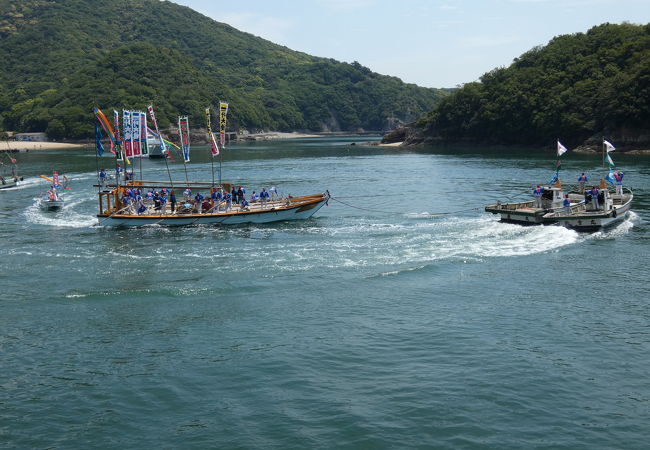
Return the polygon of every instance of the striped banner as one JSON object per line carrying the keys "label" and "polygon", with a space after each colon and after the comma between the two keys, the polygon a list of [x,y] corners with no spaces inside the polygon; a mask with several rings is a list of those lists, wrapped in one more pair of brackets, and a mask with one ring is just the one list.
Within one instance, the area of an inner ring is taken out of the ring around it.
{"label": "striped banner", "polygon": [[220,141],[222,148],[225,147],[226,120],[228,109],[228,103],[220,102]]}
{"label": "striped banner", "polygon": [[123,160],[122,149],[122,143],[120,134],[119,119],[119,115],[118,111],[114,110],[113,112],[114,120],[114,130],[116,142],[115,143],[115,149],[116,159],[120,161]]}
{"label": "striped banner", "polygon": [[149,153],[148,149],[147,128],[146,113],[141,111],[139,112],[140,122],[140,146],[142,155],[148,155]]}
{"label": "striped banner", "polygon": [[123,142],[125,154],[125,158],[129,158],[133,157],[133,150],[132,129],[132,125],[131,112],[123,109]]}
{"label": "striped banner", "polygon": [[136,111],[131,111],[132,128],[131,133],[131,137],[133,152],[133,156],[141,156],[140,135],[140,113]]}
{"label": "striped banner", "polygon": [[156,132],[160,140],[160,143],[161,151],[164,155],[169,156],[171,156],[166,148],[166,146],[165,141],[160,133],[155,115],[154,110],[152,105],[149,105],[147,108]]}
{"label": "striped banner", "polygon": [[183,152],[185,162],[190,162],[190,144],[189,125],[189,121],[187,116],[179,116],[178,123],[179,135]]}
{"label": "striped banner", "polygon": [[205,111],[207,123],[207,130],[208,138],[210,142],[211,146],[211,150],[212,156],[215,156],[219,154],[219,149],[217,145],[214,134],[212,133],[211,124],[210,112],[210,108],[206,108]]}

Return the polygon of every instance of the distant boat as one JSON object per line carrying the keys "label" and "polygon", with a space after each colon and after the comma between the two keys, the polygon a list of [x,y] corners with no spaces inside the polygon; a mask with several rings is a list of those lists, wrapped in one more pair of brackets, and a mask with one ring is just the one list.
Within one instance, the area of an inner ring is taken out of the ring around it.
{"label": "distant boat", "polygon": [[52,183],[50,189],[42,195],[39,202],[41,209],[48,211],[57,211],[63,208],[65,201],[63,192],[67,187],[67,178],[64,176],[64,183],[62,186],[59,182],[59,176],[58,172],[53,172],[52,178],[41,175],[42,178]]}
{"label": "distant boat", "polygon": [[[564,193],[559,177],[560,162],[559,157],[568,150],[557,140],[558,156],[556,174],[550,186],[539,187],[538,196],[538,202],[532,201],[513,203],[503,203],[499,202],[485,207],[485,211],[500,215],[502,221],[521,224],[557,224],[583,231],[592,231],[608,227],[624,220],[627,216],[631,207],[633,196],[632,190],[622,187],[622,172],[613,172],[614,162],[608,154],[616,148],[603,138],[603,166],[606,162],[610,167],[608,176],[601,180],[598,188],[584,189],[584,181],[581,181],[583,189],[574,190]],[[616,184],[616,192],[610,192],[604,179]]]}
{"label": "distant boat", "polygon": [[17,160],[11,156],[6,152],[2,152],[6,157],[6,163],[4,157],[0,159],[0,189],[9,189],[18,186],[19,182],[23,180],[18,174]]}
{"label": "distant boat", "polygon": [[623,189],[623,194],[616,194],[609,191],[606,186],[601,185],[598,191],[598,206],[595,207],[590,193],[580,194],[579,192],[571,191],[567,193],[571,205],[566,208],[563,204],[565,197],[561,186],[544,186],[544,195],[541,208],[536,208],[533,201],[513,203],[503,203],[499,202],[485,207],[485,211],[500,215],[501,221],[526,225],[556,224],[583,231],[592,231],[606,228],[624,220],[630,210],[634,194],[628,189]]}

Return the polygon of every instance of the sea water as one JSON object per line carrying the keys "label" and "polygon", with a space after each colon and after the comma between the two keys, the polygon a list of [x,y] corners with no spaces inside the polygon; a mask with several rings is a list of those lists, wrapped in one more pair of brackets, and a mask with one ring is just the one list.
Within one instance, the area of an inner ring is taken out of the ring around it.
{"label": "sea water", "polygon": [[[221,169],[223,178],[251,191],[275,185],[282,194],[302,195],[330,191],[333,197],[311,220],[227,227],[111,229],[97,226],[96,168],[114,168],[110,155],[97,159],[91,149],[35,152],[17,155],[24,181],[19,188],[0,192],[0,448],[367,448],[646,448],[650,419],[650,321],[648,285],[650,158],[621,156],[617,159],[635,196],[630,217],[610,230],[584,234],[557,226],[526,227],[502,223],[482,209],[489,202],[530,200],[534,184],[546,182],[554,175],[554,152],[424,148],[406,149],[361,145],[372,139],[342,137],[233,144],[213,161],[205,148],[194,148],[187,170],[190,180],[208,180]],[[36,200],[49,186],[39,177],[55,170],[71,179],[65,207],[61,212],[42,212]],[[571,185],[584,170],[595,180],[605,173],[598,156],[565,154],[560,177]],[[164,160],[135,160],[135,169],[149,179],[169,179]],[[169,162],[176,180],[185,179],[182,163]]]}

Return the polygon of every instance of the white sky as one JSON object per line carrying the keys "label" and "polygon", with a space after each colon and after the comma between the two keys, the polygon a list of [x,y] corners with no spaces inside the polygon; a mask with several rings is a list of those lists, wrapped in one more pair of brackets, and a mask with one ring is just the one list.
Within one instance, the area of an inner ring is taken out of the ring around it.
{"label": "white sky", "polygon": [[175,3],[185,5],[218,21],[298,51],[347,62],[356,61],[376,72],[399,77],[406,82],[428,87],[451,87],[476,80],[484,73],[496,67],[509,65],[513,59],[535,46],[545,44],[556,35],[583,32],[597,24],[630,22],[642,25],[650,22],[650,0],[334,0],[242,0],[238,2],[219,0],[171,0]]}

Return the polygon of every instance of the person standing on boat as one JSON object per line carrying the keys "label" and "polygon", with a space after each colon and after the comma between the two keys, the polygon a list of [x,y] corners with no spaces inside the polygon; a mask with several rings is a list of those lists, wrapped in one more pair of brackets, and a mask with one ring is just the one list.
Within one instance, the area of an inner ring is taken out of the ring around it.
{"label": "person standing on boat", "polygon": [[597,189],[596,186],[592,186],[592,189],[588,192],[591,196],[592,207],[595,211],[599,209],[599,203],[598,199],[599,193],[598,187]]}
{"label": "person standing on boat", "polygon": [[106,173],[104,168],[101,168],[99,174],[99,178],[100,188],[103,190],[105,186],[106,180]]}
{"label": "person standing on boat", "polygon": [[226,193],[224,197],[226,203],[225,210],[226,211],[230,211],[232,207],[232,198],[233,198],[231,193]]}
{"label": "person standing on boat", "polygon": [[533,190],[534,198],[534,208],[542,208],[542,197],[544,189],[544,188],[539,185],[537,185],[537,187]]}
{"label": "person standing on boat", "polygon": [[266,207],[268,199],[269,199],[270,195],[266,190],[266,188],[262,188],[262,190],[259,195],[261,207],[262,209]]}
{"label": "person standing on boat", "polygon": [[570,199],[568,194],[565,194],[565,196],[563,200],[564,214],[568,216],[569,215],[571,214],[571,204]]}
{"label": "person standing on boat", "polygon": [[115,171],[116,173],[116,183],[118,186],[120,182],[120,178],[122,170],[120,163],[117,163]]}
{"label": "person standing on boat", "polygon": [[245,201],[245,191],[242,186],[239,186],[239,188],[237,191],[238,204],[239,203],[241,203],[244,199]]}
{"label": "person standing on boat", "polygon": [[278,194],[277,195],[277,190],[275,186],[271,186],[269,190],[271,197],[272,200],[275,200]]}
{"label": "person standing on boat", "polygon": [[190,200],[192,191],[191,190],[188,186],[183,192],[184,200],[186,203]]}
{"label": "person standing on boat", "polygon": [[582,195],[585,191],[585,184],[588,180],[588,179],[587,175],[583,172],[579,177],[578,179],[579,185],[579,191]]}
{"label": "person standing on boat", "polygon": [[236,204],[239,203],[238,199],[238,195],[237,191],[233,185],[233,188],[231,189],[231,193],[230,193],[232,198],[232,202]]}
{"label": "person standing on boat", "polygon": [[616,190],[616,194],[622,195],[623,193],[623,186],[622,182],[624,174],[623,172],[619,170],[619,171],[615,172],[614,175]]}
{"label": "person standing on boat", "polygon": [[171,190],[169,198],[171,210],[171,213],[174,214],[176,209],[176,199],[175,194],[173,190]]}
{"label": "person standing on boat", "polygon": [[195,202],[195,204],[196,212],[200,214],[202,211],[202,204],[204,197],[200,192],[197,192],[197,193],[194,198]]}

